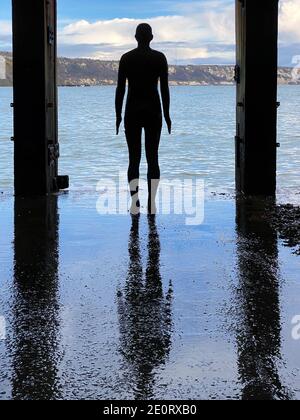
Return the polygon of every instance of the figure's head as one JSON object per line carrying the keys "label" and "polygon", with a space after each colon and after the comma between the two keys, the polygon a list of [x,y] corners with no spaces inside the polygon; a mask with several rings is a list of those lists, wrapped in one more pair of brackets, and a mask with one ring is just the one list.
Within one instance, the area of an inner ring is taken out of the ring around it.
{"label": "figure's head", "polygon": [[150,43],[153,39],[153,34],[152,29],[150,25],[146,23],[139,24],[136,30],[136,36],[135,36],[138,43],[145,44],[150,44]]}

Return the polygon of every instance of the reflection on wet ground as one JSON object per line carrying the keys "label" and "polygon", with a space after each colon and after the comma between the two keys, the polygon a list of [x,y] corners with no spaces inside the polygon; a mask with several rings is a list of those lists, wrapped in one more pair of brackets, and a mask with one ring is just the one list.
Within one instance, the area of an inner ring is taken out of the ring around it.
{"label": "reflection on wet ground", "polygon": [[278,242],[277,233],[268,220],[265,202],[246,200],[237,203],[237,231],[238,235],[237,250],[239,273],[239,285],[237,289],[237,299],[240,304],[240,320],[237,339],[239,357],[238,362],[240,376],[244,385],[243,394],[243,399],[262,399],[266,400],[281,399],[288,399],[289,394],[283,384],[278,371],[278,363],[281,358],[281,324],[279,286]]}
{"label": "reflection on wet ground", "polygon": [[152,388],[155,382],[154,369],[165,363],[171,347],[172,309],[172,284],[165,297],[162,286],[162,279],[160,273],[160,242],[156,224],[155,217],[148,216],[149,231],[147,248],[148,252],[147,265],[144,277],[140,248],[139,233],[140,216],[132,216],[132,224],[129,245],[129,254],[130,258],[127,279],[124,292],[118,291],[118,303],[120,330],[121,352],[128,364],[128,383],[132,383],[136,399],[147,400],[154,397]]}
{"label": "reflection on wet ground", "polygon": [[48,200],[36,200],[29,202],[17,199],[15,203],[14,269],[13,288],[11,299],[12,308],[11,313],[12,333],[7,342],[10,354],[13,372],[11,387],[12,399],[52,399],[58,397],[57,361],[59,353],[58,349],[59,315],[58,292],[59,285],[58,270],[58,225],[57,198],[53,197]]}
{"label": "reflection on wet ground", "polygon": [[272,223],[274,227],[280,234],[280,238],[284,241],[286,246],[294,248],[294,252],[298,255],[300,255],[300,208],[296,206],[292,205],[280,205],[271,209]]}
{"label": "reflection on wet ground", "polygon": [[292,318],[300,313],[299,274],[299,256],[295,254],[299,246],[299,210],[295,208],[277,208],[274,203],[251,200],[211,200],[206,203],[205,224],[196,227],[186,226],[180,216],[135,217],[113,216],[98,216],[94,196],[78,197],[71,194],[46,199],[20,200],[5,197],[0,200],[2,219],[0,245],[0,315],[6,320],[6,339],[0,341],[0,399],[257,399],[295,399],[300,397],[300,363],[298,359],[300,342],[292,338]]}

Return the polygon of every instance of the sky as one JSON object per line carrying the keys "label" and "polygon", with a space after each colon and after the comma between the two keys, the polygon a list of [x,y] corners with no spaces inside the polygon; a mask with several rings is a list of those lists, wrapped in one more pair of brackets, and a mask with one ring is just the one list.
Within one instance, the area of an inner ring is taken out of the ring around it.
{"label": "sky", "polygon": [[[165,53],[172,64],[231,64],[235,62],[235,25],[234,0],[84,0],[58,0],[58,29],[59,55],[67,57],[79,57],[109,60],[118,60],[123,53],[135,47],[134,33],[137,25],[142,22],[148,22],[153,26],[154,36],[153,48],[159,49]],[[279,45],[280,65],[292,65],[300,55],[300,0],[280,0],[280,35]],[[1,0],[0,9],[0,50],[5,51],[11,50],[11,0]]]}

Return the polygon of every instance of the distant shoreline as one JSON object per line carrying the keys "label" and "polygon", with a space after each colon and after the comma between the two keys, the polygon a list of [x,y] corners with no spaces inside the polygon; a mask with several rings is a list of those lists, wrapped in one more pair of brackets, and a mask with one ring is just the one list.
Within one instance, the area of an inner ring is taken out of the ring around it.
{"label": "distant shoreline", "polygon": [[[234,87],[236,83],[213,83],[209,84],[193,83],[174,83],[170,82],[170,87],[204,87],[202,88],[209,87]],[[58,84],[57,87],[60,88],[82,88],[105,87],[115,87],[118,85],[116,84],[101,84],[81,85],[71,84],[73,85],[65,84]],[[291,87],[300,86],[300,81],[296,83],[282,83],[278,82],[278,86],[289,86]],[[13,84],[12,83],[10,84],[2,83],[1,84],[2,80],[0,80],[0,88],[13,88]]]}
{"label": "distant shoreline", "polygon": [[[77,58],[73,59],[63,57],[58,59],[57,64],[57,81],[59,87],[80,87],[103,86],[116,86],[118,77],[119,62],[115,61],[107,61]],[[234,78],[235,65],[169,65],[169,77],[171,86],[231,86],[235,85]],[[300,77],[295,77],[292,67],[279,67],[278,72],[278,85],[300,85]],[[7,78],[4,80],[0,80],[0,87],[11,87],[13,83],[12,80],[12,53],[0,52],[0,58],[5,59],[6,63],[6,70]],[[257,68],[258,75],[262,69]]]}
{"label": "distant shoreline", "polygon": [[[235,83],[221,84],[192,84],[194,83],[188,84],[174,84],[170,83],[170,88],[177,87],[195,87],[199,88],[200,87],[204,88],[209,87],[235,87]],[[58,88],[96,88],[94,87],[101,88],[115,87],[116,89],[117,84],[100,84],[98,85],[57,85]],[[300,86],[300,83],[292,83],[288,84],[284,83],[279,83],[278,86],[286,86],[293,87]],[[3,88],[8,88],[12,89],[14,85],[2,85],[0,79],[0,89]]]}

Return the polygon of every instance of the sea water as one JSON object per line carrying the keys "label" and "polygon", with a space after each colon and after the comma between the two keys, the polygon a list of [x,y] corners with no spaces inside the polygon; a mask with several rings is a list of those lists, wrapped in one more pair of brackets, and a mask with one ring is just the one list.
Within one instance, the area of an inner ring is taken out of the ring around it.
{"label": "sea water", "polygon": [[[204,87],[186,86],[186,87],[171,87],[173,132],[170,137],[164,125],[160,150],[160,159],[162,178],[170,180],[197,177],[204,180],[207,191],[229,192],[234,190],[234,147],[235,125],[235,86],[208,86]],[[71,190],[95,190],[98,182],[103,179],[116,179],[120,172],[126,172],[128,159],[126,142],[123,127],[118,138],[115,132],[114,98],[115,87],[104,87],[59,88],[59,138],[61,150],[60,173],[70,175]],[[298,174],[300,165],[300,121],[299,116],[300,86],[280,86],[278,96],[280,103],[278,125],[278,140],[281,144],[278,154],[278,189],[295,193],[300,190],[300,183]],[[0,190],[12,190],[13,182],[13,144],[10,140],[13,135],[12,109],[9,105],[12,101],[12,88],[0,88]],[[143,156],[141,175],[146,176],[145,156]]]}

